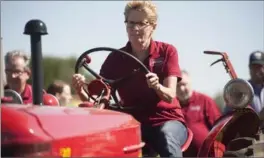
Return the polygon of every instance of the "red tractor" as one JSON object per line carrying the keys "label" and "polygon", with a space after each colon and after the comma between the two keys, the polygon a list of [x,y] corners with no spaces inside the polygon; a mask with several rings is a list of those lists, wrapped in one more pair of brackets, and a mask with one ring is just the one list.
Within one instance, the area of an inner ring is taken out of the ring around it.
{"label": "red tractor", "polygon": [[[140,123],[130,115],[123,113],[110,110],[94,108],[86,108],[92,106],[96,107],[97,103],[110,100],[111,96],[116,103],[111,107],[123,109],[116,96],[114,87],[118,84],[125,81],[130,75],[124,77],[114,81],[106,79],[99,75],[87,66],[91,60],[87,55],[97,51],[119,51],[112,48],[97,48],[89,50],[82,54],[77,61],[75,68],[76,73],[81,66],[87,69],[96,79],[87,85],[85,89],[89,95],[94,101],[94,103],[86,102],[80,104],[79,107],[60,107],[57,99],[53,96],[43,91],[42,51],[41,50],[41,35],[47,34],[46,24],[39,20],[31,20],[26,24],[24,34],[31,35],[31,47],[33,91],[33,105],[24,105],[19,94],[11,90],[5,92],[5,96],[1,96],[1,145],[3,157],[32,157],[37,156],[80,157],[116,156],[129,157],[137,157],[141,156],[141,151],[145,144],[141,139]],[[139,63],[145,72],[150,72],[141,62],[128,53],[120,51],[119,52],[132,58]],[[187,142],[182,147],[182,152],[187,149],[192,139],[192,132],[189,130]],[[94,94],[98,94],[98,98],[93,97]]]}
{"label": "red tractor", "polygon": [[231,80],[225,85],[223,94],[226,105],[232,108],[232,111],[224,115],[217,120],[215,124],[199,150],[198,157],[264,157],[264,130],[262,126],[261,130],[261,124],[263,125],[264,116],[264,109],[259,118],[258,114],[248,105],[252,102],[253,96],[253,90],[250,84],[246,81],[238,78],[229,59],[227,54],[225,53],[210,51],[204,51],[205,54],[221,55],[223,57],[210,65],[212,65],[220,61],[222,61],[227,72],[230,76]]}

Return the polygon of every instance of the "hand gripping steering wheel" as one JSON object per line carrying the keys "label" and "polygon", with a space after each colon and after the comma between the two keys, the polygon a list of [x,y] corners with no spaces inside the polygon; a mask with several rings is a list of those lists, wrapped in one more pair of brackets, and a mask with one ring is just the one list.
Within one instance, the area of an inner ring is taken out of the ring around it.
{"label": "hand gripping steering wheel", "polygon": [[[124,51],[112,48],[106,47],[98,47],[89,50],[85,52],[78,58],[76,63],[75,66],[75,73],[79,73],[79,68],[83,67],[93,75],[96,79],[92,81],[88,84],[89,83],[85,83],[84,90],[92,100],[96,103],[104,103],[108,105],[110,100],[110,96],[112,96],[117,105],[121,105],[119,103],[116,95],[116,91],[121,82],[123,82],[128,79],[141,70],[146,74],[150,72],[148,69],[142,62],[132,55]],[[119,78],[115,80],[113,80],[105,78],[97,73],[88,66],[88,65],[91,61],[91,59],[88,55],[95,52],[99,52],[97,51],[109,51],[123,54],[133,59],[139,64],[140,68],[133,71],[124,76]],[[93,95],[97,95],[99,97],[95,98],[94,99]]]}

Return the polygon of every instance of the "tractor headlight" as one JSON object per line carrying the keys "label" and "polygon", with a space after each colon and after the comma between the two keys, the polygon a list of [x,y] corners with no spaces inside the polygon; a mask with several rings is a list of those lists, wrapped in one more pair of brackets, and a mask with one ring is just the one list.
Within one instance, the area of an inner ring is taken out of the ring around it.
{"label": "tractor headlight", "polygon": [[224,99],[227,105],[233,108],[244,108],[249,104],[252,102],[254,94],[253,89],[249,82],[245,80],[241,79],[232,79],[234,80],[230,80],[225,86],[223,96],[224,94]]}

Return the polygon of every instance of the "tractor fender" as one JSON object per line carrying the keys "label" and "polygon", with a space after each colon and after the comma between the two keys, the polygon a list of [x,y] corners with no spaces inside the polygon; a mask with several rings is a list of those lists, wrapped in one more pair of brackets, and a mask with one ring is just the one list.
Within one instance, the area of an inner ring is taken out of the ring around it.
{"label": "tractor fender", "polygon": [[[223,116],[217,121],[200,148],[197,156],[200,157],[219,157],[223,156],[223,152],[225,151],[225,147],[227,146],[230,141],[237,137],[254,137],[257,133],[259,129],[259,127],[260,121],[258,116],[253,109],[249,108],[243,108],[245,109],[235,110]],[[215,152],[221,148],[222,152]]]}

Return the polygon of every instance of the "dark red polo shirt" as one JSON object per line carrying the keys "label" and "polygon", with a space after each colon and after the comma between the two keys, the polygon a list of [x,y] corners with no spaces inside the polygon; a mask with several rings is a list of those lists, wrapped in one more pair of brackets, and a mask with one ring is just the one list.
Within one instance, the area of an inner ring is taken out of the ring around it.
{"label": "dark red polo shirt", "polygon": [[[142,72],[138,72],[118,88],[118,92],[125,107],[126,106],[134,107],[134,109],[127,112],[136,118],[141,124],[159,125],[169,120],[178,120],[184,123],[184,117],[182,113],[181,108],[176,97],[171,104],[167,103],[159,98],[155,91],[148,87],[146,80],[145,74]],[[160,79],[161,84],[165,78],[169,76],[175,76],[181,79],[181,74],[178,61],[178,56],[176,48],[172,45],[161,42],[155,41],[151,41],[150,48],[149,57],[143,62],[146,67],[152,72],[156,73]],[[106,78],[111,79],[117,79],[121,77],[125,76],[134,70],[140,67],[138,63],[131,58],[122,54],[115,52],[111,52],[108,56],[101,68],[100,74]],[[129,53],[133,52],[129,41],[126,46],[120,49]]]}
{"label": "dark red polo shirt", "polygon": [[194,135],[192,143],[197,153],[204,140],[207,136],[214,123],[221,115],[221,114],[216,103],[208,96],[198,92],[194,91],[191,97],[188,102],[184,105],[182,105],[182,110],[184,114],[186,123],[187,125],[192,131]]}
{"label": "dark red polo shirt", "polygon": [[[32,87],[30,84],[26,84],[24,91],[20,94],[22,98],[24,104],[32,104],[33,100]],[[9,87],[7,86],[5,86],[5,89],[9,89]]]}

